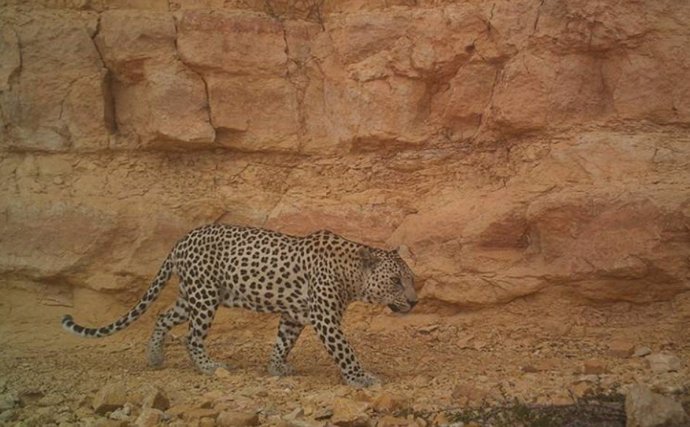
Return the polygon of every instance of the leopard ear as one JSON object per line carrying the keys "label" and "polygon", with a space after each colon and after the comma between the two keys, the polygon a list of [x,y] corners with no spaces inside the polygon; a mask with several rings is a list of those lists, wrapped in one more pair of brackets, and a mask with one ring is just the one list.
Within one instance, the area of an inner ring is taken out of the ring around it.
{"label": "leopard ear", "polygon": [[379,258],[375,256],[369,248],[365,247],[358,248],[358,254],[362,262],[364,267],[371,269],[379,262]]}

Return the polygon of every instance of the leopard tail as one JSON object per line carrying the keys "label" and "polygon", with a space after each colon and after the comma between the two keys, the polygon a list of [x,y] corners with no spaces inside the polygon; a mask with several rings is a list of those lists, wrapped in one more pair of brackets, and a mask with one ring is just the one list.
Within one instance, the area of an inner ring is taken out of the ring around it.
{"label": "leopard tail", "polygon": [[64,315],[62,321],[62,328],[78,336],[90,338],[98,338],[111,335],[127,327],[139,318],[157,298],[167,282],[172,275],[173,271],[172,252],[164,261],[157,275],[146,292],[133,308],[114,322],[106,326],[98,328],[89,328],[75,323],[71,315]]}

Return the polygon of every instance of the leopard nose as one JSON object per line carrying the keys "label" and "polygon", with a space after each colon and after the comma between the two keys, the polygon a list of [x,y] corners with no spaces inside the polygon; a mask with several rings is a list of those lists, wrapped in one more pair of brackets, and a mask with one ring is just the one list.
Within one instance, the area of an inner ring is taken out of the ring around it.
{"label": "leopard nose", "polygon": [[408,303],[410,306],[410,308],[412,308],[416,305],[418,301],[414,300],[416,301],[409,301],[408,299]]}

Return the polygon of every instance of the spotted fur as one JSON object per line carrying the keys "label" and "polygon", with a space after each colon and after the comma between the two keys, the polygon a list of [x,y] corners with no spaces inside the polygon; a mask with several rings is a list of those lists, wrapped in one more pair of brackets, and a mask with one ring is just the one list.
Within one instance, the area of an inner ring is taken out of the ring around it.
{"label": "spotted fur", "polygon": [[179,241],[165,260],[151,286],[135,306],[113,324],[99,328],[87,328],[75,323],[70,315],[63,317],[62,324],[66,330],[84,337],[104,337],[125,328],[140,317],[157,297],[174,272],[180,277],[179,294],[174,306],[159,316],[148,346],[149,364],[154,367],[161,366],[164,358],[163,346],[166,335],[173,326],[189,321],[187,347],[191,358],[198,369],[205,373],[213,373],[221,364],[209,358],[204,348],[204,342],[218,306],[239,307],[261,312],[276,312],[281,314],[278,335],[268,369],[272,375],[287,375],[292,372],[285,360],[306,324],[312,325],[321,341],[340,369],[345,382],[355,386],[367,386],[378,382],[376,378],[363,370],[340,327],[343,314],[349,303],[356,300],[385,305],[398,312],[409,312],[417,302],[412,272],[396,251],[387,251],[352,242],[328,231],[320,231],[304,237],[295,237],[263,229],[225,225],[210,225],[193,230]]}

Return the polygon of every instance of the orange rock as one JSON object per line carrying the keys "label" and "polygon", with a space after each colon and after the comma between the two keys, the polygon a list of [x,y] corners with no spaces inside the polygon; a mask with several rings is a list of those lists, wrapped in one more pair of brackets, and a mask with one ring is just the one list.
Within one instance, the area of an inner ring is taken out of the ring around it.
{"label": "orange rock", "polygon": [[102,415],[108,412],[111,412],[123,406],[127,401],[127,389],[124,383],[117,382],[107,384],[100,389],[96,394],[93,399],[92,405],[95,413]]}
{"label": "orange rock", "polygon": [[586,375],[597,375],[604,374],[609,372],[608,368],[607,363],[601,360],[595,359],[584,361],[583,366],[583,373]]}
{"label": "orange rock", "polygon": [[608,344],[609,354],[614,357],[625,358],[632,356],[635,350],[635,343],[628,341],[614,341]]}
{"label": "orange rock", "polygon": [[372,403],[372,407],[375,411],[379,412],[388,413],[401,409],[404,404],[405,400],[399,396],[383,392],[373,399]]}

